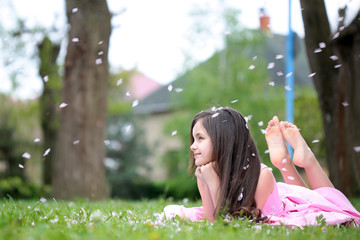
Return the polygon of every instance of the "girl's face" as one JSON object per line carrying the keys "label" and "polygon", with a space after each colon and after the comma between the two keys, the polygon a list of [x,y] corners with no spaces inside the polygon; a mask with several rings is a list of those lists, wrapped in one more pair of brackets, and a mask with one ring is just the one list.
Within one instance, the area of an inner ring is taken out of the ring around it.
{"label": "girl's face", "polygon": [[194,126],[192,132],[192,136],[193,134],[194,141],[190,148],[193,153],[195,161],[195,165],[198,166],[206,165],[206,164],[210,163],[212,155],[213,146],[210,137],[203,126],[201,118]]}

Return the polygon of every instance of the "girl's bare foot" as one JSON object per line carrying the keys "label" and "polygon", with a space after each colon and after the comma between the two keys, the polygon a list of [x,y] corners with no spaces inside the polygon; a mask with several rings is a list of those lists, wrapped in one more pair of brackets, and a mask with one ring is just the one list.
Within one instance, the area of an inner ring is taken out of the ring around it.
{"label": "girl's bare foot", "polygon": [[280,122],[280,127],[282,134],[287,142],[293,147],[294,151],[293,160],[294,164],[300,167],[306,168],[311,167],[316,159],[314,155],[301,135],[298,128],[294,124],[287,122]]}
{"label": "girl's bare foot", "polygon": [[279,169],[286,169],[286,168],[290,163],[291,165],[291,159],[288,152],[287,147],[282,134],[278,117],[274,116],[272,120],[269,121],[265,136],[268,145],[270,157],[272,164]]}

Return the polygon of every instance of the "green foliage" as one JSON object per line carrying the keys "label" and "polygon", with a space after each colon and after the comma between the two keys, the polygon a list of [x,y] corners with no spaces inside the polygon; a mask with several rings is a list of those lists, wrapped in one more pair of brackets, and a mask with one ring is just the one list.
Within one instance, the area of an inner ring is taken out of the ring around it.
{"label": "green foliage", "polygon": [[49,189],[43,189],[37,185],[23,180],[22,178],[18,177],[14,176],[16,177],[11,177],[3,179],[0,180],[0,197],[1,199],[5,198],[10,197],[14,199],[34,199],[42,197],[40,196],[44,196],[48,195]]}
{"label": "green foliage", "polygon": [[38,103],[34,101],[24,102],[12,100],[10,97],[0,94],[0,164],[5,167],[0,170],[0,176],[3,177],[19,176],[23,179],[30,179],[24,172],[24,169],[18,167],[20,163],[23,167],[27,164],[22,156],[23,152],[29,152],[33,158],[31,159],[35,162],[40,154],[40,146],[33,143],[34,136],[39,137],[39,130],[38,107]]}
{"label": "green foliage", "polygon": [[195,177],[193,178],[184,172],[180,173],[178,173],[176,177],[169,179],[164,185],[164,197],[168,198],[172,198],[178,200],[185,199],[196,200],[200,199],[200,196],[197,187],[197,185]]}
{"label": "green foliage", "polygon": [[302,88],[295,88],[296,94],[294,105],[294,116],[295,122],[300,129],[301,129],[301,133],[319,161],[326,166],[326,161],[325,142],[320,109],[316,93],[314,89],[307,87]]}
{"label": "green foliage", "polygon": [[134,74],[136,70],[123,71],[110,77],[110,90],[108,96],[107,136],[106,138],[108,142],[107,147],[107,158],[105,162],[107,166],[107,179],[111,189],[111,197],[129,199],[151,198],[156,197],[163,192],[160,188],[137,173],[137,168],[142,167],[147,167],[144,163],[145,157],[151,154],[143,139],[143,130],[139,127],[136,118],[131,111],[131,99],[124,98],[127,89],[129,84],[129,78]]}
{"label": "green foliage", "polygon": [[108,178],[112,188],[111,194],[113,198],[128,199],[136,200],[143,199],[155,199],[160,197],[158,196],[163,196],[164,192],[164,186],[148,181],[148,179],[141,177],[137,174],[133,173],[122,172],[116,175],[112,174],[108,175]]}
{"label": "green foliage", "polygon": [[[360,233],[359,228],[335,226],[310,226],[302,228],[293,228],[286,226],[273,226],[265,224],[257,224],[244,220],[225,221],[221,219],[213,223],[207,221],[193,222],[178,218],[171,220],[159,220],[157,216],[161,213],[166,205],[175,204],[180,204],[186,207],[199,206],[199,202],[186,202],[157,200],[153,201],[128,201],[112,200],[96,202],[91,202],[80,200],[70,202],[41,199],[41,201],[15,201],[11,200],[0,201],[0,239],[77,239],[93,240],[98,239],[177,239],[215,239],[282,239],[295,240],[306,239],[310,240],[341,239],[360,239]],[[360,199],[354,199],[354,205],[359,207]]]}

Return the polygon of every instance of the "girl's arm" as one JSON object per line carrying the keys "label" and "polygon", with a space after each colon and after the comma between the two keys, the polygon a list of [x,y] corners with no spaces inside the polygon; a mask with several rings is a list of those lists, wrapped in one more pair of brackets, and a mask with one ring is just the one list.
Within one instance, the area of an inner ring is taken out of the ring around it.
{"label": "girl's arm", "polygon": [[203,207],[203,217],[207,219],[212,222],[215,220],[215,206],[213,203],[213,202],[208,186],[199,178],[197,178],[197,183],[199,191],[201,196]]}
{"label": "girl's arm", "polygon": [[259,178],[255,194],[255,200],[257,208],[262,210],[269,196],[272,192],[274,188],[275,182],[274,177],[272,172],[269,168],[265,168],[260,171],[260,173]]}
{"label": "girl's arm", "polygon": [[210,197],[212,205],[211,209],[213,213],[212,212],[213,217],[211,218],[215,219],[215,210],[218,203],[220,185],[220,181],[218,176],[215,171],[213,164],[215,164],[212,162],[205,165],[196,168],[196,175],[197,177],[202,183],[205,187],[206,198]]}

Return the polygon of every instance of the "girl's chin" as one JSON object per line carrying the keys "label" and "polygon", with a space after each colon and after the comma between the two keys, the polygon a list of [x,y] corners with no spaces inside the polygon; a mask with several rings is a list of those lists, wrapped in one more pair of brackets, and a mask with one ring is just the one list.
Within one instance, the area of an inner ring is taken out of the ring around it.
{"label": "girl's chin", "polygon": [[198,167],[203,166],[209,163],[210,162],[204,162],[195,160],[195,165]]}

